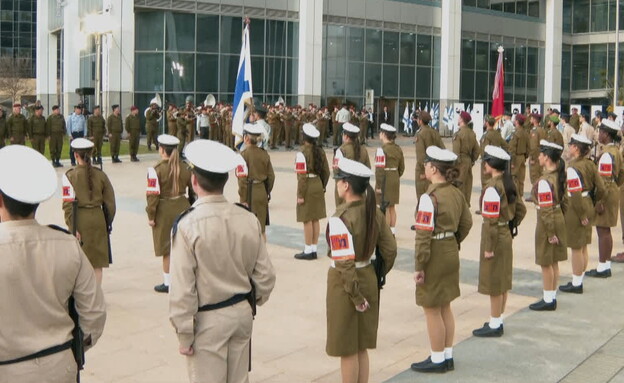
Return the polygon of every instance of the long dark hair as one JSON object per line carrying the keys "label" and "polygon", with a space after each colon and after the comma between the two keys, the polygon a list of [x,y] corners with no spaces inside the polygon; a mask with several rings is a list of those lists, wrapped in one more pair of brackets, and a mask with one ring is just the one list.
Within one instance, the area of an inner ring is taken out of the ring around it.
{"label": "long dark hair", "polygon": [[459,177],[460,173],[459,169],[456,165],[456,162],[431,161],[432,165],[440,171],[444,175],[446,182],[447,182],[457,187],[461,186],[461,181],[459,181]]}
{"label": "long dark hair", "polygon": [[304,142],[308,143],[312,146],[313,164],[313,169],[314,174],[320,175],[323,170],[323,161],[322,157],[324,156],[324,152],[318,144],[318,140],[304,134],[303,137]]}
{"label": "long dark hair", "polygon": [[343,131],[343,134],[350,138],[353,144],[354,150],[354,160],[360,162],[360,153],[361,149],[359,141],[359,135],[356,133],[352,133],[347,131]]}
{"label": "long dark hair", "polygon": [[180,173],[179,160],[179,153],[177,149],[177,145],[175,146],[166,145],[162,145],[165,152],[169,158],[168,163],[170,168],[169,172],[169,176],[172,181],[172,188],[171,190],[172,196],[177,196],[179,193],[179,177]]}
{"label": "long dark hair", "polygon": [[496,158],[487,158],[486,156],[485,162],[491,167],[497,170],[502,171],[503,175],[503,183],[507,200],[509,204],[514,204],[516,200],[517,196],[517,191],[515,183],[511,174],[510,161],[508,161]]}
{"label": "long dark hair", "polygon": [[378,229],[376,219],[377,207],[376,202],[376,198],[374,190],[370,184],[368,178],[358,177],[353,176],[343,180],[348,183],[352,189],[354,194],[362,196],[366,193],[366,198],[365,202],[366,210],[366,223],[365,254],[366,255],[372,254],[376,246],[378,235]]}
{"label": "long dark hair", "polygon": [[560,202],[562,201],[564,196],[565,190],[565,185],[567,177],[566,172],[565,161],[561,157],[563,151],[551,149],[543,149],[542,153],[548,157],[553,163],[557,164],[557,185],[558,189],[557,196]]}
{"label": "long dark hair", "polygon": [[93,187],[94,189],[92,173],[93,173],[93,168],[91,162],[91,157],[92,149],[87,149],[85,150],[76,150],[75,153],[85,162],[87,175],[87,181],[89,189],[89,199],[92,200],[93,198]]}

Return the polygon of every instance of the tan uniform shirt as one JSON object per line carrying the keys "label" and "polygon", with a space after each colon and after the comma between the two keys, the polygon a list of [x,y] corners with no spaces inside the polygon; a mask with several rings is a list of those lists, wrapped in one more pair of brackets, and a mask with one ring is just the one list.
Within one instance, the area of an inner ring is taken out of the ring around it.
{"label": "tan uniform shirt", "polygon": [[193,210],[187,213],[178,224],[176,234],[172,234],[171,269],[172,280],[169,295],[170,311],[170,319],[178,335],[180,346],[189,347],[194,343],[194,318],[201,306],[221,302],[235,295],[248,293],[251,289],[250,278],[256,289],[257,304],[262,305],[267,301],[275,283],[275,271],[268,256],[258,220],[252,213],[227,201],[224,196],[204,196],[194,203]]}

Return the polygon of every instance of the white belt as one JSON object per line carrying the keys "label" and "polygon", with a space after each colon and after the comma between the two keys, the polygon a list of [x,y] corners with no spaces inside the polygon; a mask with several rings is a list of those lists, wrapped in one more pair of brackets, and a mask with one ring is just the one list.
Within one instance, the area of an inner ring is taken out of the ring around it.
{"label": "white belt", "polygon": [[[584,191],[581,193],[582,197],[587,197],[589,196],[589,192],[588,191]],[[571,197],[572,196],[570,192],[567,192],[568,197]]]}
{"label": "white belt", "polygon": [[384,168],[385,171],[396,171],[399,169],[397,168]]}
{"label": "white belt", "polygon": [[[556,204],[558,205],[551,206],[554,208],[560,208],[560,204]],[[536,205],[536,209],[539,210],[541,210],[541,207],[538,205]]]}
{"label": "white belt", "polygon": [[438,240],[447,239],[445,238],[455,237],[455,233],[453,232],[441,232],[443,233],[439,233],[432,236],[432,239]]}
{"label": "white belt", "polygon": [[[362,268],[366,267],[371,264],[371,259],[370,259],[366,261],[355,261],[355,267],[358,268]],[[331,260],[331,267],[334,268],[336,267],[335,262],[334,260]]]}
{"label": "white belt", "polygon": [[307,173],[306,176],[308,178],[314,178],[318,177],[318,175],[309,173]]}

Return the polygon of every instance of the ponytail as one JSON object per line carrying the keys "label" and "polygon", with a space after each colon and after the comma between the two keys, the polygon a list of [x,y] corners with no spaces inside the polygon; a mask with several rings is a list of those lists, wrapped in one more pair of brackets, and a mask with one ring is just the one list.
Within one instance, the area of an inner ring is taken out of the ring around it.
{"label": "ponytail", "polygon": [[516,202],[517,195],[517,191],[515,183],[511,174],[510,167],[510,163],[511,162],[507,161],[508,165],[506,170],[503,171],[503,183],[507,200],[510,205]]}
{"label": "ponytail", "polygon": [[372,254],[375,249],[377,241],[378,235],[378,229],[376,219],[377,208],[375,191],[370,184],[367,184],[366,189],[366,228],[365,255]]}
{"label": "ponytail", "polygon": [[179,177],[180,173],[179,158],[179,153],[176,146],[164,146],[165,153],[169,156],[168,165],[169,163],[169,176],[172,182],[172,186],[171,191],[173,197],[176,197],[179,193]]}
{"label": "ponytail", "polygon": [[566,181],[567,177],[566,173],[565,162],[564,160],[560,158],[557,165],[557,179],[558,195],[558,199],[560,202],[563,201],[565,190]]}
{"label": "ponytail", "polygon": [[89,149],[85,150],[76,151],[77,155],[84,161],[86,166],[87,180],[89,191],[89,199],[92,200],[93,198],[93,189],[94,187],[93,182],[92,171],[93,169],[91,161],[91,152],[93,152]]}

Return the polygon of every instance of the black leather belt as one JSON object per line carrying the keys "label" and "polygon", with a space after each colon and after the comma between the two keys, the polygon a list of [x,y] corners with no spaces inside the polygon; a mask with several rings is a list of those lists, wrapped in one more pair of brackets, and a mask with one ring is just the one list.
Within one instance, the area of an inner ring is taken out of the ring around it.
{"label": "black leather belt", "polygon": [[18,363],[47,356],[60,352],[70,349],[72,344],[71,340],[63,344],[51,347],[29,355],[14,359],[6,361],[0,361],[0,365],[5,365]]}
{"label": "black leather belt", "polygon": [[252,292],[248,293],[242,294],[237,294],[230,298],[221,302],[214,304],[209,304],[199,307],[198,311],[202,312],[203,311],[210,311],[227,307],[232,306],[249,298]]}

